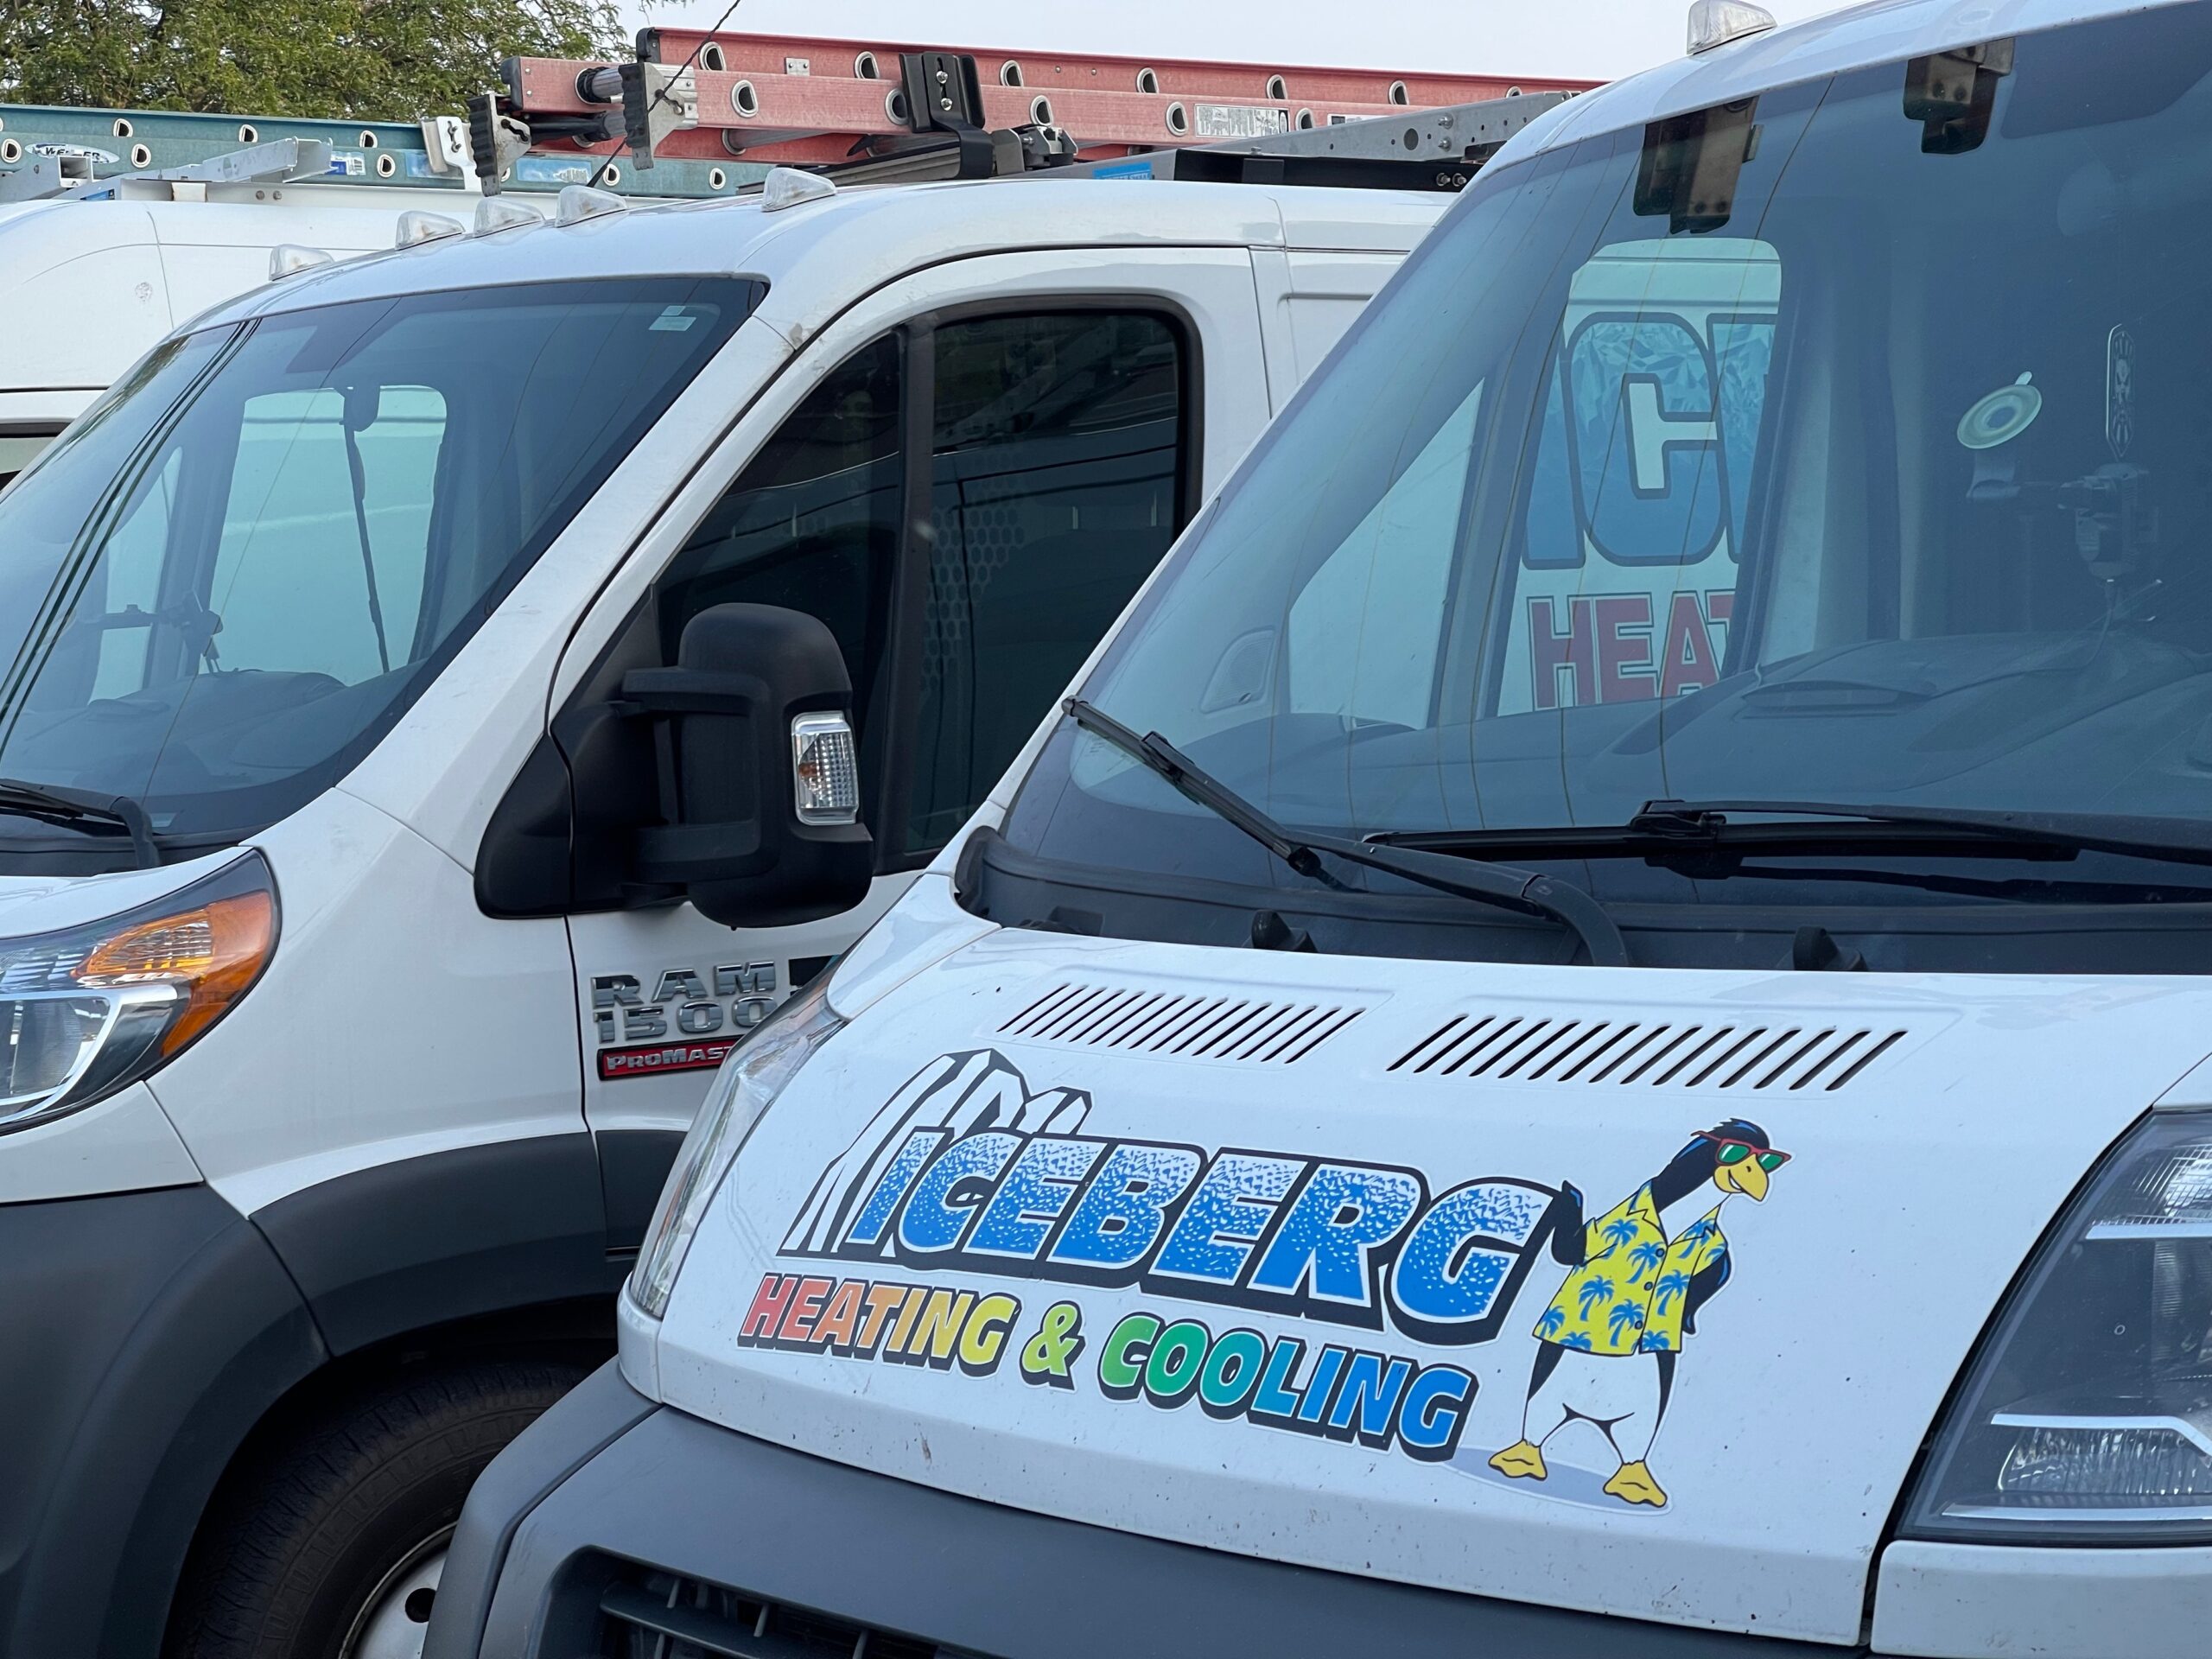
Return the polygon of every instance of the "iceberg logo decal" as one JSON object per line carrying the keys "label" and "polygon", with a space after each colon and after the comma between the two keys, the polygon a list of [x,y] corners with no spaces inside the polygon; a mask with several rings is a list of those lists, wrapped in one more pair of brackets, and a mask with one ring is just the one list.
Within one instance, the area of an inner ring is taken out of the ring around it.
{"label": "iceberg logo decal", "polygon": [[[1292,1151],[1195,1145],[1089,1134],[1090,1093],[1066,1086],[1037,1090],[995,1050],[947,1054],[912,1076],[820,1173],[781,1242],[782,1255],[849,1263],[867,1278],[768,1274],[742,1326],[741,1343],[991,1375],[1005,1351],[1020,1351],[1024,1381],[1073,1388],[1072,1360],[1087,1346],[1077,1301],[1057,1302],[1025,1341],[1019,1300],[881,1276],[932,1271],[1120,1288],[1462,1348],[1490,1343],[1504,1329],[1522,1284],[1546,1253],[1569,1270],[1538,1319],[1521,1441],[1487,1459],[1494,1479],[1545,1482],[1545,1448],[1572,1424],[1594,1430],[1611,1452],[1606,1503],[1665,1504],[1644,1460],[1697,1315],[1732,1271],[1719,1211],[1732,1194],[1762,1200],[1783,1161],[1762,1128],[1737,1119],[1698,1135],[1656,1176],[1593,1221],[1577,1187],[1500,1175],[1436,1184],[1421,1169]],[[1140,1312],[1125,1315],[1096,1349],[1099,1393],[1171,1410],[1196,1397],[1209,1415],[1399,1450],[1424,1461],[1451,1459],[1479,1381],[1471,1370],[1370,1349]],[[1664,1213],[1709,1184],[1720,1196],[1707,1214],[1670,1236]]]}
{"label": "iceberg logo decal", "polygon": [[1558,1190],[1516,1178],[1486,1178],[1433,1192],[1421,1171],[1283,1152],[1084,1135],[1090,1096],[1068,1088],[1034,1093],[1005,1058],[988,1049],[948,1056],[926,1068],[891,1099],[814,1186],[784,1243],[784,1252],[1125,1287],[1378,1330],[1387,1322],[1407,1335],[1443,1345],[1490,1340],[1534,1260]]}

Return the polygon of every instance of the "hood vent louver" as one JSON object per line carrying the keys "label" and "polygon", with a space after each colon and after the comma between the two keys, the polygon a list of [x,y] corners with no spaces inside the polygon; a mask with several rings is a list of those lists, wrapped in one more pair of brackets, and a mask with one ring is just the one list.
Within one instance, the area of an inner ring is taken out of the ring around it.
{"label": "hood vent louver", "polygon": [[1597,1021],[1496,1015],[1457,1015],[1392,1062],[1389,1071],[1413,1075],[1629,1086],[1832,1091],[1843,1088],[1908,1033],[1817,1024],[1694,1024]]}
{"label": "hood vent louver", "polygon": [[1365,1010],[1339,1003],[1281,1001],[1061,983],[1034,1001],[999,1027],[1000,1034],[1051,1044],[1263,1065],[1290,1065],[1351,1025]]}

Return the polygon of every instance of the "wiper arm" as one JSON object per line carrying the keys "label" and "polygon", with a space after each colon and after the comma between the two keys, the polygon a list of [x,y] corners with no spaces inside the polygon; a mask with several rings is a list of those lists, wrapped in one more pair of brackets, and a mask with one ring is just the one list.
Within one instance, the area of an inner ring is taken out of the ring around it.
{"label": "wiper arm", "polygon": [[121,826],[129,836],[139,868],[159,868],[161,859],[149,819],[138,803],[128,798],[0,778],[0,812],[69,822],[105,822]]}
{"label": "wiper arm", "polygon": [[1627,831],[1694,844],[1756,842],[1765,826],[1738,823],[1728,816],[1735,813],[1841,819],[1942,832],[1963,832],[1995,841],[2212,864],[2212,826],[2190,819],[2075,813],[2050,813],[1929,806],[1747,799],[1678,800],[1649,801],[1625,826]]}
{"label": "wiper arm", "polygon": [[1156,733],[1141,735],[1082,699],[1070,698],[1062,706],[1071,721],[1156,773],[1179,792],[1246,834],[1297,873],[1312,880],[1332,880],[1318,855],[1324,854],[1474,901],[1544,917],[1566,926],[1580,938],[1593,965],[1628,966],[1631,961],[1619,930],[1599,903],[1586,893],[1535,872],[1452,855],[1388,848],[1340,837],[1294,835],[1205,772]]}
{"label": "wiper arm", "polygon": [[[1523,856],[1574,858],[1637,857],[1662,862],[1673,856],[1716,852],[1802,857],[1867,854],[1904,845],[1940,849],[1942,857],[1973,857],[1986,846],[2010,846],[2018,857],[2063,861],[2085,849],[2180,862],[2212,863],[2212,825],[2180,818],[1748,799],[1660,800],[1650,801],[1625,824],[1395,832],[1370,838],[1392,847],[1477,854],[1512,848]],[[1742,821],[1731,814],[1842,821],[1830,823]]]}

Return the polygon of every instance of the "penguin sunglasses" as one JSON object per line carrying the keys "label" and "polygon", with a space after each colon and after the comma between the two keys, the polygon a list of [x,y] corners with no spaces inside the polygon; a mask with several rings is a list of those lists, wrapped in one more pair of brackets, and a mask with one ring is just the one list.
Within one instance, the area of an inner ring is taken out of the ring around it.
{"label": "penguin sunglasses", "polygon": [[1789,1160],[1791,1154],[1786,1152],[1758,1147],[1747,1142],[1725,1138],[1708,1132],[1700,1132],[1699,1138],[1707,1140],[1715,1147],[1718,1163],[1722,1166],[1739,1165],[1748,1158],[1756,1157],[1761,1167],[1770,1174]]}

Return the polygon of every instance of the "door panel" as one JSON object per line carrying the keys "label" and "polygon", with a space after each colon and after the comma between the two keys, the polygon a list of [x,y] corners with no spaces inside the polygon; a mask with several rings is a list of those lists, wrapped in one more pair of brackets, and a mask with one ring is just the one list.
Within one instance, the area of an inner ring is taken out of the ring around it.
{"label": "door panel", "polygon": [[897,874],[876,879],[863,906],[837,917],[792,927],[733,930],[709,921],[688,905],[571,918],[569,924],[576,967],[578,1020],[583,1033],[588,1115],[594,1128],[683,1128],[695,1115],[710,1075],[734,1041],[846,948],[903,893],[913,875]]}
{"label": "door panel", "polygon": [[645,608],[667,661],[684,621],[708,605],[734,601],[785,605],[820,616],[837,637],[855,679],[865,797],[881,872],[858,910],[798,928],[727,929],[684,904],[571,918],[588,1118],[597,1131],[680,1128],[693,1116],[710,1072],[735,1039],[880,917],[988,791],[1224,467],[1255,436],[1268,411],[1249,257],[1241,249],[1111,254],[1074,269],[1065,253],[970,260],[914,276],[855,308],[791,363],[706,469],[726,483],[709,495],[691,491],[610,586],[564,661],[559,683],[576,686],[598,653]]}

